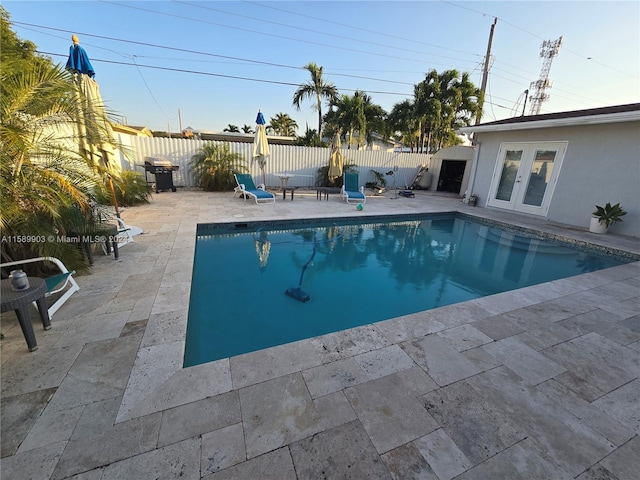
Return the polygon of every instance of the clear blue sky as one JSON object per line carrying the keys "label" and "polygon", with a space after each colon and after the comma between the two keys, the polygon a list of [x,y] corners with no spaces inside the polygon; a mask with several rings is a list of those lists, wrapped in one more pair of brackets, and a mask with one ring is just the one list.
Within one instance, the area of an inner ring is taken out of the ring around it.
{"label": "clear blue sky", "polygon": [[32,41],[57,62],[66,64],[71,34],[76,33],[92,62],[105,104],[132,125],[143,125],[155,130],[179,130],[179,110],[184,128],[219,132],[229,124],[253,126],[259,108],[267,119],[280,112],[289,114],[299,125],[298,134],[304,134],[306,124],[317,129],[317,115],[309,101],[303,102],[299,112],[291,104],[296,87],[310,79],[308,72],[300,67],[312,61],[324,67],[325,79],[336,85],[341,93],[353,94],[354,89],[364,90],[388,112],[394,104],[412,97],[413,88],[430,69],[467,71],[476,85],[481,85],[482,65],[494,16],[498,18],[493,40],[491,67],[483,122],[521,115],[524,90],[539,77],[542,61],[539,55],[542,41],[563,37],[563,44],[552,65],[549,77],[553,82],[549,100],[542,105],[541,113],[555,112],[640,102],[640,1],[581,1],[577,2],[523,1],[485,2],[436,1],[228,2],[183,1],[128,2],[122,1],[32,2],[3,1],[14,23],[13,28],[20,38]]}

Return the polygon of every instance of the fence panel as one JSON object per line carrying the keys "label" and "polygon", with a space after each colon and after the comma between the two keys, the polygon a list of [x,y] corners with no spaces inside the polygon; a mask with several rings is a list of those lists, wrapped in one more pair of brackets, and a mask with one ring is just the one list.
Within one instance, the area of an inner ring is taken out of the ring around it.
{"label": "fence panel", "polygon": [[[194,181],[189,166],[190,158],[207,143],[228,144],[231,151],[242,155],[246,160],[245,164],[253,177],[262,182],[262,173],[256,161],[252,159],[253,147],[251,143],[209,141],[171,138],[131,137],[131,143],[133,166],[123,161],[123,168],[133,168],[141,172],[145,157],[163,157],[169,160],[172,164],[181,167],[174,174],[174,184],[179,187],[194,187]],[[282,173],[296,174],[289,181],[290,186],[311,187],[316,185],[317,170],[329,164],[330,149],[322,147],[311,147],[284,145],[269,145],[270,155],[267,160],[265,176],[266,184],[271,187],[280,186],[280,180],[275,174]],[[387,176],[388,187],[393,186],[394,179],[398,188],[410,185],[419,167],[425,165],[429,166],[430,155],[410,153],[397,153],[378,150],[356,150],[342,149],[345,165],[351,164],[360,173],[360,184],[376,180],[373,170],[383,173],[395,170],[393,177]]]}

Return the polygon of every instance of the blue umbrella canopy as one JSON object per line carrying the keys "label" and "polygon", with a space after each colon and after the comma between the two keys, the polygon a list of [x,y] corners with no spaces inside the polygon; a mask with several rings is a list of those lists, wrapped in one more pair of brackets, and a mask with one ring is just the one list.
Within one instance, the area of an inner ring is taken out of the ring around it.
{"label": "blue umbrella canopy", "polygon": [[91,78],[95,77],[95,72],[91,64],[88,56],[84,48],[79,45],[79,41],[77,35],[72,35],[72,46],[70,46],[69,57],[66,66],[67,69],[79,73],[87,75]]}

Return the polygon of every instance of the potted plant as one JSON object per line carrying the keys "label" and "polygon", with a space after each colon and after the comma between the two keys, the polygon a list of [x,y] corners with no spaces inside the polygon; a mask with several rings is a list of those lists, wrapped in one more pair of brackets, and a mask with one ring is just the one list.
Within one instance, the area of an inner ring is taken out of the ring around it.
{"label": "potted plant", "polygon": [[606,233],[612,223],[624,221],[620,218],[628,213],[620,207],[620,203],[613,205],[608,201],[604,207],[596,205],[596,210],[592,212],[592,216],[589,231],[593,233]]}

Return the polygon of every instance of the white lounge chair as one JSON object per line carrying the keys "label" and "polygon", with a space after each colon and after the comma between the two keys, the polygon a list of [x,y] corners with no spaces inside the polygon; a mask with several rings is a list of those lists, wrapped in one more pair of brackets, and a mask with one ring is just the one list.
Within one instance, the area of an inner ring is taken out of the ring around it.
{"label": "white lounge chair", "polygon": [[74,271],[69,271],[60,259],[53,257],[37,257],[23,260],[4,263],[0,264],[0,268],[19,266],[30,263],[39,262],[50,262],[57,266],[59,273],[46,278],[44,278],[47,288],[46,297],[65,291],[64,293],[51,304],[48,308],[49,317],[51,318],[73,293],[79,290],[79,286],[73,277]]}
{"label": "white lounge chair", "polygon": [[343,176],[343,186],[342,184],[341,194],[345,199],[347,203],[359,203],[363,204],[366,203],[366,197],[364,194],[364,186],[358,186],[359,182],[359,177],[357,173],[344,173]]}
{"label": "white lounge chair", "polygon": [[236,193],[244,196],[245,202],[247,197],[248,196],[253,197],[257,204],[266,203],[275,203],[275,197],[272,193],[265,191],[265,184],[258,184],[257,188],[250,174],[234,173],[234,177],[237,183],[237,187],[234,188],[234,197]]}

